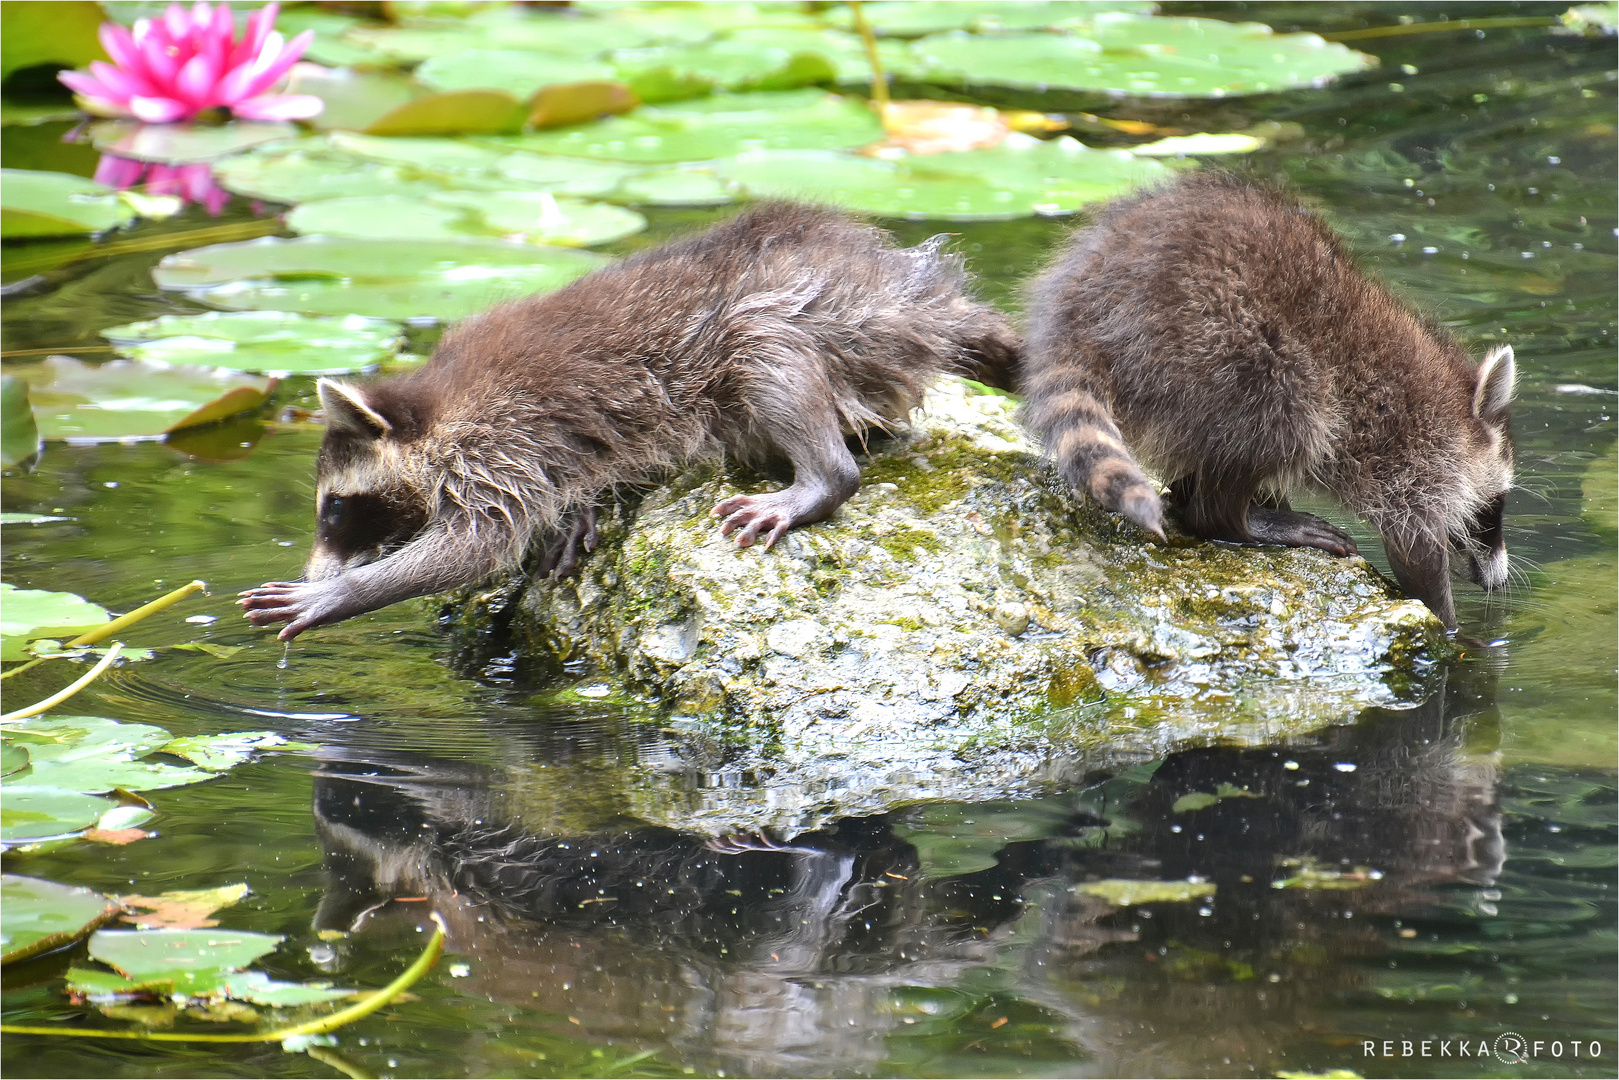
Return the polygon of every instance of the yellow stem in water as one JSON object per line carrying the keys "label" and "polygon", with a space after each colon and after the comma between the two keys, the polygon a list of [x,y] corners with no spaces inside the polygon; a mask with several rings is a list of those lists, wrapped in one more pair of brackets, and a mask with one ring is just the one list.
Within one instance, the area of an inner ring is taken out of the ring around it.
{"label": "yellow stem in water", "polygon": [[1457,19],[1440,22],[1366,28],[1320,35],[1326,40],[1336,42],[1447,31],[1476,29],[1544,26],[1560,25],[1560,19],[1548,16],[1501,16],[1470,19]]}
{"label": "yellow stem in water", "polygon": [[265,1033],[225,1034],[151,1032],[73,1028],[54,1026],[0,1025],[0,1034],[31,1034],[176,1042],[246,1043],[280,1042],[296,1036],[322,1034],[356,1021],[384,1007],[397,998],[434,966],[441,954],[447,930],[442,917],[435,911],[428,915],[436,928],[422,954],[389,985],[355,1004],[319,1019]]}
{"label": "yellow stem in water", "polygon": [[98,663],[79,679],[56,693],[30,706],[0,716],[0,723],[7,723],[42,713],[74,695],[95,679],[117,658],[123,647],[122,643],[114,643]]}
{"label": "yellow stem in water", "polygon": [[[165,609],[194,593],[206,588],[205,582],[194,580],[188,584],[169,593],[164,596],[79,636],[66,643],[67,648],[87,646],[96,643],[149,616]],[[51,657],[40,657],[0,674],[0,679],[8,678],[25,671]]]}
{"label": "yellow stem in water", "polygon": [[872,102],[886,126],[889,98],[887,82],[882,66],[875,36],[865,16],[861,0],[849,0],[849,5],[852,10],[857,29],[861,36],[872,72]]}

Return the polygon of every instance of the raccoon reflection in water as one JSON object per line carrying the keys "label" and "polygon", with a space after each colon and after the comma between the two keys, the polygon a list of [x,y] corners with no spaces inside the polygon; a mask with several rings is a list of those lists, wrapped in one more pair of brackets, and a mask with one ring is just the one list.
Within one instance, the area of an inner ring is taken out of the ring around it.
{"label": "raccoon reflection in water", "polygon": [[247,618],[260,627],[282,622],[281,639],[412,597],[473,583],[518,562],[535,533],[546,539],[539,571],[565,577],[597,543],[596,510],[617,488],[646,484],[685,462],[723,452],[750,463],[785,457],[794,483],[777,493],[732,496],[715,507],[723,534],[770,547],[791,527],[824,520],[859,488],[859,471],[843,437],[902,423],[936,375],[955,371],[1006,388],[1021,342],[1000,313],[969,296],[961,261],[942,252],[942,237],[909,249],[893,247],[885,234],[827,209],[769,202],[708,231],[622,261],[557,292],[502,305],[453,329],[421,370],[361,387],[323,379],[319,388],[329,427],[317,462],[317,533],[303,582],[272,582],[240,594]]}
{"label": "raccoon reflection in water", "polygon": [[1208,173],[1113,203],[1075,234],[1032,288],[1026,364],[1027,419],[1067,483],[1161,537],[1160,496],[1135,459],[1168,481],[1171,502],[1185,528],[1204,539],[1317,548],[1341,557],[1357,551],[1351,538],[1321,519],[1289,508],[1287,496],[1302,487],[1326,491],[1380,532],[1396,579],[1450,627],[1457,625],[1448,575],[1447,547],[1465,554],[1473,579],[1490,590],[1506,583],[1508,567],[1501,524],[1514,466],[1507,414],[1516,388],[1512,347],[1492,348],[1476,367],[1447,333],[1426,324],[1358,270],[1326,223],[1283,195],[1227,174]]}

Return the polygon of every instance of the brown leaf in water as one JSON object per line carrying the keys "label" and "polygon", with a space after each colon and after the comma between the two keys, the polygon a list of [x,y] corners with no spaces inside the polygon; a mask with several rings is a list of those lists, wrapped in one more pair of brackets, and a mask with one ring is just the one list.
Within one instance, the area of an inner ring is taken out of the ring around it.
{"label": "brown leaf in water", "polygon": [[166,892],[156,897],[136,896],[121,897],[122,902],[129,908],[141,909],[145,913],[128,916],[130,920],[143,929],[204,929],[218,926],[218,921],[208,917],[218,910],[235,904],[248,895],[249,889],[245,882],[213,889]]}
{"label": "brown leaf in water", "polygon": [[139,828],[131,828],[107,830],[91,828],[81,835],[86,840],[117,845],[123,845],[135,842],[155,835]]}

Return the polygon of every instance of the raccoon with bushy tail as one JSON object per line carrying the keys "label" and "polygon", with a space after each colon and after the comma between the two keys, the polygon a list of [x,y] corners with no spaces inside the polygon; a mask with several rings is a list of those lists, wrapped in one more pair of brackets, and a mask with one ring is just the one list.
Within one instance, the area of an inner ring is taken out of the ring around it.
{"label": "raccoon with bushy tail", "polygon": [[1426,323],[1360,272],[1324,221],[1276,190],[1218,172],[1194,174],[1108,205],[1074,235],[1032,287],[1024,375],[1027,420],[1067,484],[1161,537],[1163,505],[1142,464],[1169,483],[1170,504],[1188,531],[1207,540],[1314,547],[1341,556],[1356,553],[1353,539],[1318,517],[1290,509],[1288,495],[1303,488],[1328,493],[1377,528],[1401,588],[1425,602],[1449,628],[1456,625],[1446,557],[1453,547],[1465,556],[1473,579],[1489,589],[1506,583],[1503,506],[1514,475],[1508,411],[1516,388],[1511,346],[1494,347],[1476,366],[1448,334]]}
{"label": "raccoon with bushy tail", "polygon": [[317,461],[317,534],[303,582],[272,582],[243,593],[241,602],[254,625],[284,624],[282,639],[405,599],[476,582],[517,564],[533,537],[544,544],[538,571],[564,577],[597,542],[596,509],[618,489],[647,484],[691,460],[725,454],[750,463],[785,458],[794,480],[784,491],[728,498],[715,507],[723,534],[770,547],[790,528],[823,520],[856,491],[861,477],[844,437],[900,424],[938,375],[949,371],[1008,388],[1022,342],[1001,314],[970,297],[961,260],[942,251],[942,237],[908,250],[894,246],[885,233],[827,209],[768,202],[707,231],[628,258],[556,292],[503,304],[450,330],[424,368],[363,386],[322,379],[319,389],[328,427]]}

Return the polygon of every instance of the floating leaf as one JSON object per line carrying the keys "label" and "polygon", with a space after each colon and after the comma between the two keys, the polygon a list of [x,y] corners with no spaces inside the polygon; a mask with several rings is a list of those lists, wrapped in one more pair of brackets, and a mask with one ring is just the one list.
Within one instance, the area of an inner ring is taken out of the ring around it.
{"label": "floating leaf", "polygon": [[881,116],[887,145],[914,154],[922,155],[991,148],[1000,144],[1013,129],[996,109],[957,103],[928,101],[892,101]]}
{"label": "floating leaf", "polygon": [[1045,141],[1015,133],[993,149],[884,160],[830,152],[802,151],[761,151],[713,164],[716,172],[756,197],[805,198],[884,216],[956,220],[997,219],[1070,212],[1092,201],[1107,198],[1167,174],[1164,166],[1150,160],[1133,158],[1126,150],[1093,150],[1068,137]]}
{"label": "floating leaf", "polygon": [[[294,66],[287,90],[288,94],[307,94],[320,98],[324,103],[323,110],[307,122],[323,130],[339,129],[364,130],[398,108],[423,95],[422,87],[405,74],[394,71],[357,70],[349,67],[323,67],[316,64],[299,64]],[[281,18],[284,22],[289,13],[283,13]]]}
{"label": "floating leaf", "polygon": [[719,205],[734,201],[735,195],[729,186],[716,175],[712,169],[685,167],[656,169],[634,175],[617,186],[616,197],[623,201],[642,205],[694,206]]}
{"label": "floating leaf", "polygon": [[474,314],[503,299],[553,290],[606,263],[602,256],[567,248],[473,240],[421,242],[313,236],[288,240],[272,238],[195,249],[165,258],[152,273],[162,288],[187,290],[205,302],[224,308],[291,310],[314,314],[359,314],[399,320],[421,318],[454,319]]}
{"label": "floating leaf", "polygon": [[96,150],[125,158],[169,164],[181,164],[214,160],[266,143],[300,136],[298,127],[290,123],[235,121],[221,125],[181,124],[147,124],[131,120],[110,120],[93,123],[88,130]]}
{"label": "floating leaf", "polygon": [[[89,956],[114,968],[124,976],[127,990],[166,987],[175,995],[208,997],[221,994],[227,976],[273,950],[283,940],[278,936],[226,930],[165,930],[121,931],[99,930],[89,938]],[[76,990],[84,985],[79,968],[69,972],[69,987]],[[109,989],[109,980],[102,979],[92,993],[127,992],[119,989]]]}
{"label": "floating leaf", "polygon": [[1380,880],[1382,876],[1379,872],[1363,866],[1358,866],[1351,870],[1343,870],[1308,858],[1281,859],[1281,865],[1293,870],[1288,877],[1271,881],[1271,889],[1292,889],[1338,891],[1364,888]]}
{"label": "floating leaf", "polygon": [[1611,36],[1619,31],[1619,3],[1609,2],[1580,4],[1567,9],[1560,17],[1562,24],[1567,30],[1593,37]]}
{"label": "floating leaf", "polygon": [[222,982],[223,991],[230,998],[270,1007],[285,1008],[335,1001],[354,996],[356,991],[352,989],[333,988],[331,983],[323,981],[295,983],[274,980],[264,973],[256,971],[243,971],[230,974]]}
{"label": "floating leaf", "polygon": [[1105,879],[1073,885],[1074,891],[1098,897],[1115,906],[1125,907],[1154,903],[1188,902],[1213,895],[1217,890],[1216,883],[1200,881],[1154,881],[1127,879]]}
{"label": "floating leaf", "polygon": [[138,360],[177,364],[205,364],[221,368],[274,375],[335,375],[371,370],[397,353],[403,340],[395,323],[361,317],[311,317],[283,312],[213,312],[197,315],[176,315],[105,329],[101,335],[118,346],[118,352]]}
{"label": "floating leaf", "polygon": [[224,188],[245,196],[293,204],[320,199],[377,194],[417,194],[444,189],[445,183],[408,165],[386,164],[343,152],[324,139],[314,139],[284,147],[247,153],[220,163],[214,169],[216,179]]}
{"label": "floating leaf", "polygon": [[811,91],[725,95],[671,105],[643,107],[630,116],[614,117],[595,124],[502,141],[508,148],[583,157],[656,163],[717,159],[753,149],[832,149],[858,146],[882,137],[882,126],[862,101]]}
{"label": "floating leaf", "polygon": [[456,208],[477,218],[484,232],[509,237],[521,236],[530,243],[548,243],[569,246],[587,246],[605,243],[639,232],[647,226],[645,218],[633,211],[603,203],[557,198],[546,192],[449,192],[427,196],[425,201],[438,207]]}
{"label": "floating leaf", "polygon": [[[973,30],[978,32],[1053,28],[1066,21],[1088,18],[1104,11],[1121,11],[1150,14],[1157,6],[1149,0],[980,0],[880,0],[863,6],[866,19],[876,33],[887,36],[913,37],[955,29]],[[830,13],[833,23],[851,29],[855,23],[849,12],[838,10]]]}
{"label": "floating leaf", "polygon": [[495,166],[499,175],[532,187],[551,191],[556,194],[579,196],[603,196],[615,192],[628,177],[644,177],[638,166],[612,161],[596,161],[523,152],[506,154]]}
{"label": "floating leaf", "polygon": [[469,49],[428,58],[414,73],[416,81],[435,90],[499,89],[520,99],[527,99],[543,87],[590,81],[611,81],[617,78],[615,68],[604,62],[574,59],[559,55],[496,48],[492,49]]}
{"label": "floating leaf", "polygon": [[369,124],[365,129],[368,133],[379,135],[494,134],[519,130],[527,117],[526,106],[514,96],[499,90],[472,89],[424,95],[397,107]]}
{"label": "floating leaf", "polygon": [[111,800],[69,789],[48,786],[7,783],[0,801],[0,842],[12,845],[74,835],[93,826],[104,813],[118,805]]}
{"label": "floating leaf", "polygon": [[50,637],[72,637],[110,621],[113,617],[106,609],[73,593],[18,589],[10,583],[0,583],[0,635],[5,640],[0,659],[9,661],[26,659],[25,645],[30,639]]}
{"label": "floating leaf", "polygon": [[1088,90],[1152,97],[1220,97],[1323,85],[1339,76],[1375,66],[1376,59],[1307,33],[1275,35],[1265,24],[1103,12],[1091,20],[1084,34],[946,34],[923,38],[911,46],[918,62],[926,67],[929,78],[973,84]]}
{"label": "floating leaf", "polygon": [[37,460],[42,444],[28,396],[27,383],[12,375],[0,375],[0,463],[9,468],[17,467],[28,468]]}
{"label": "floating leaf", "polygon": [[8,239],[42,236],[59,236],[99,232],[129,224],[137,215],[111,188],[84,177],[62,173],[9,169],[0,171],[0,236]]}
{"label": "floating leaf", "polygon": [[97,30],[104,17],[100,5],[88,0],[59,0],[49,4],[11,3],[5,9],[4,33],[0,37],[0,79],[18,69],[55,62],[65,67],[83,67],[96,60],[106,61],[107,57],[97,40]]}
{"label": "floating leaf", "polygon": [[539,129],[575,125],[605,116],[627,112],[640,105],[641,100],[629,86],[610,80],[593,80],[543,87],[528,98],[528,125]]}
{"label": "floating leaf", "polygon": [[[141,791],[180,786],[211,779],[212,772],[140,760],[171,740],[168,731],[149,725],[123,723],[105,718],[85,716],[35,717],[4,729],[3,740],[28,748],[32,765],[24,777],[30,785],[70,790],[88,794],[115,790]],[[6,803],[11,801],[12,784],[4,787]]]}
{"label": "floating leaf", "polygon": [[[862,39],[856,35],[828,29],[783,29],[760,28],[738,30],[726,36],[730,47],[765,51],[775,54],[814,57],[830,66],[833,78],[839,82],[869,84],[871,77],[870,61]],[[895,41],[879,41],[877,50],[885,72],[890,77],[908,78],[921,75],[922,71],[907,44]]]}
{"label": "floating leaf", "polygon": [[679,78],[696,79],[731,90],[778,90],[833,81],[838,71],[822,52],[796,52],[755,42],[735,41],[726,39],[681,46],[664,46],[615,52],[611,58],[620,77],[632,82],[638,72],[669,71]]}
{"label": "floating leaf", "polygon": [[160,746],[159,752],[184,758],[207,770],[215,772],[225,771],[249,760],[256,754],[266,749],[314,749],[312,744],[291,741],[276,733],[261,731],[250,731],[206,736],[193,736],[174,739]]}
{"label": "floating leaf", "polygon": [[0,964],[9,964],[34,957],[69,945],[118,915],[121,910],[119,900],[89,889],[65,885],[38,878],[7,874],[0,877],[0,901],[4,907],[4,919],[0,929]]}
{"label": "floating leaf", "polygon": [[30,756],[25,748],[11,743],[0,744],[0,776],[11,776],[29,767],[30,762]]}
{"label": "floating leaf", "polygon": [[35,419],[45,439],[81,442],[155,439],[175,431],[224,419],[262,406],[275,384],[275,380],[215,367],[178,367],[124,359],[93,366],[68,356],[54,356],[16,371],[28,383]]}
{"label": "floating leaf", "polygon": [[127,895],[120,898],[124,906],[135,912],[129,920],[142,929],[160,928],[194,930],[218,926],[217,920],[208,917],[219,910],[236,904],[248,895],[249,887],[245,882],[211,889],[168,891],[156,897]]}

